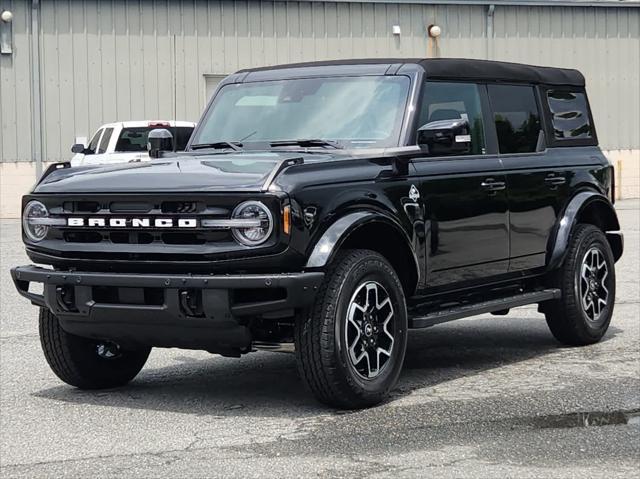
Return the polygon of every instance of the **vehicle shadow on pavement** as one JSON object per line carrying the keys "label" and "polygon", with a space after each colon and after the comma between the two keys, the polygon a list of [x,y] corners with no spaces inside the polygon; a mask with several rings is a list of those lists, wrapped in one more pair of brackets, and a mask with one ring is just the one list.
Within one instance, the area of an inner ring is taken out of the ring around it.
{"label": "vehicle shadow on pavement", "polygon": [[[173,412],[197,415],[278,417],[294,414],[311,416],[330,411],[317,402],[305,388],[297,372],[294,355],[278,353],[254,353],[239,359],[214,356],[203,359],[191,357],[187,351],[172,357],[174,364],[158,368],[145,368],[134,381],[125,387],[99,391],[82,391],[63,384],[33,393],[37,397],[71,403]],[[403,397],[418,389],[427,389],[461,378],[469,378],[489,370],[501,368],[550,354],[564,349],[551,335],[543,319],[514,317],[462,321],[411,332],[403,371],[398,384],[392,393],[390,401]],[[613,338],[619,330],[612,327],[603,341]]]}

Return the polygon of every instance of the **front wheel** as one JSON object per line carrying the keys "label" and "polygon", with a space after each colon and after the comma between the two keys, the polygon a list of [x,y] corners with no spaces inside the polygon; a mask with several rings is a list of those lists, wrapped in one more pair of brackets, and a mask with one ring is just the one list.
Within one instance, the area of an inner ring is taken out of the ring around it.
{"label": "front wheel", "polygon": [[348,250],[338,254],[330,265],[313,307],[300,316],[296,325],[296,352],[300,373],[316,397],[325,404],[336,407],[350,409],[372,406],[382,401],[397,381],[405,355],[407,336],[407,316],[405,300],[401,284],[392,266],[378,253],[366,250]]}
{"label": "front wheel", "polygon": [[151,349],[147,347],[134,350],[124,350],[114,343],[84,338],[67,333],[60,325],[58,318],[47,309],[40,308],[39,329],[41,344],[46,360],[53,371],[61,380],[70,385],[83,389],[97,389],[110,388],[126,384],[136,376],[145,364]]}
{"label": "front wheel", "polygon": [[572,345],[583,345],[592,344],[599,341],[607,331],[613,313],[615,298],[615,279],[614,258],[609,244],[603,232],[593,225],[579,224],[572,233],[565,261],[560,270],[556,273],[554,284],[562,290],[562,298],[545,305],[545,314],[548,325],[555,338],[563,344]]}

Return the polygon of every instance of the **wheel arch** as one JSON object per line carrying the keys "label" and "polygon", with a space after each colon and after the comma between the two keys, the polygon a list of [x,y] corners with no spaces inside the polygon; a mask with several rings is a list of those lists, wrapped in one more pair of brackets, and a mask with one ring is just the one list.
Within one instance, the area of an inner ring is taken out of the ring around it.
{"label": "wheel arch", "polygon": [[565,257],[571,233],[575,226],[580,223],[591,224],[602,230],[606,235],[616,261],[622,256],[623,248],[623,241],[618,218],[613,206],[607,197],[593,190],[580,191],[570,200],[561,217],[557,223],[548,248],[548,256],[547,261],[548,269],[555,269],[561,265]]}
{"label": "wheel arch", "polygon": [[306,268],[322,268],[329,264],[340,250],[347,249],[366,249],[378,252],[390,262],[400,279],[406,296],[411,296],[415,292],[420,276],[419,262],[408,235],[396,221],[377,211],[356,211],[347,214],[334,221],[325,231],[315,245],[307,261]]}

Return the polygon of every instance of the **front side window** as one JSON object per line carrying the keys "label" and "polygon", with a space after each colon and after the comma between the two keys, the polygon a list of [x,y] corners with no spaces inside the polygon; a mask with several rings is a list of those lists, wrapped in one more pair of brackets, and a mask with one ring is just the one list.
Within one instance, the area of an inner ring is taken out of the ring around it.
{"label": "front side window", "polygon": [[88,151],[84,154],[95,154],[103,129],[99,129],[94,135],[89,144],[87,149]]}
{"label": "front side window", "polygon": [[547,93],[547,100],[551,114],[554,136],[556,140],[589,139],[593,137],[588,110],[586,95],[582,92],[563,90],[549,90]]}
{"label": "front side window", "polygon": [[101,153],[105,153],[108,147],[109,143],[111,137],[113,132],[113,128],[106,128],[104,133],[100,142],[98,153],[101,154]]}
{"label": "front side window", "polygon": [[448,155],[476,155],[485,153],[485,140],[482,113],[479,90],[477,85],[472,83],[426,81],[418,123],[419,132],[426,137],[429,144],[429,154],[433,156]]}
{"label": "front side window", "polygon": [[312,139],[331,140],[347,148],[359,148],[397,146],[410,84],[409,78],[401,76],[364,76],[296,79],[225,85],[220,89],[211,108],[207,112],[191,144],[199,145],[225,141],[242,142],[245,148],[252,143],[265,143],[289,140]]}
{"label": "front side window", "polygon": [[488,88],[491,105],[493,112],[500,154],[536,152],[538,149],[541,129],[539,113],[533,87],[529,86],[501,85],[489,85]]}

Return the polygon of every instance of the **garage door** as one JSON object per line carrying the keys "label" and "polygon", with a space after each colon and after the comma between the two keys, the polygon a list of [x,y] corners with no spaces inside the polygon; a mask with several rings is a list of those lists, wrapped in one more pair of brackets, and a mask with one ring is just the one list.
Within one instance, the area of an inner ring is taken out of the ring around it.
{"label": "garage door", "polygon": [[225,75],[213,75],[205,74],[206,96],[206,102],[208,102],[221,80],[227,76]]}

